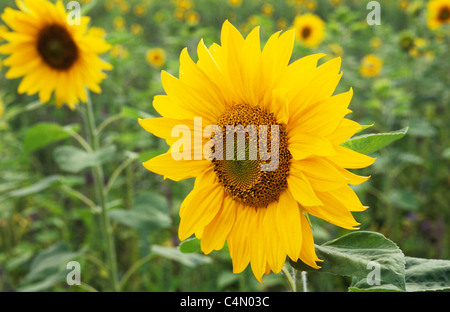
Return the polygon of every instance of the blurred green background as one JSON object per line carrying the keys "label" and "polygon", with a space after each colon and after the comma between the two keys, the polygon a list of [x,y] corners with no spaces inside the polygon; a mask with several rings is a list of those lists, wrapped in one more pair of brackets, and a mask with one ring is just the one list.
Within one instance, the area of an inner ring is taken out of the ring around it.
{"label": "blurred green background", "polygon": [[[292,60],[314,53],[322,52],[327,54],[323,61],[340,55],[343,75],[336,93],[354,89],[351,118],[364,125],[375,124],[364,133],[390,131],[410,126],[405,137],[373,155],[378,158],[374,165],[358,173],[372,176],[369,181],[355,188],[362,202],[371,208],[354,215],[363,230],[378,231],[393,241],[410,257],[450,259],[449,203],[450,171],[450,54],[449,25],[433,30],[428,29],[426,1],[381,1],[381,25],[369,26],[366,21],[368,1],[319,0],[241,0],[170,0],[166,1],[134,0],[109,0],[104,1],[81,1],[83,8],[92,19],[92,26],[103,28],[113,49],[103,57],[115,66],[102,85],[103,94],[93,96],[98,124],[108,119],[101,137],[101,145],[116,147],[103,164],[108,177],[123,165],[123,171],[111,187],[108,198],[117,251],[120,276],[127,276],[123,291],[287,291],[288,286],[282,274],[265,276],[263,284],[258,283],[248,267],[242,274],[234,275],[228,251],[217,251],[208,256],[197,254],[179,254],[177,233],[179,205],[193,186],[193,179],[176,183],[149,172],[140,163],[167,150],[166,143],[143,130],[137,122],[137,117],[158,116],[152,106],[153,95],[164,93],[160,79],[160,71],[165,70],[178,77],[179,54],[185,46],[195,61],[197,44],[202,37],[208,46],[214,42],[220,43],[221,24],[228,18],[245,36],[256,24],[261,26],[262,44],[276,31],[290,29],[297,14],[314,13],[325,21],[325,37],[318,47],[308,48],[296,41]],[[93,179],[89,170],[69,171],[54,159],[59,146],[77,144],[69,135],[56,138],[49,123],[65,126],[85,137],[82,118],[78,112],[65,108],[57,109],[54,104],[40,105],[36,98],[16,94],[19,81],[3,78],[7,68],[0,68],[0,98],[4,111],[0,121],[0,291],[29,290],[78,291],[108,289],[107,271],[102,263],[103,249],[96,211],[87,207],[84,197],[93,198]],[[346,291],[350,279],[324,274],[308,273],[309,291]],[[319,244],[350,232],[313,218],[315,242]],[[68,271],[60,264],[71,260],[80,261],[82,287],[68,286],[64,280]],[[365,77],[360,70],[363,58],[371,53],[383,62],[375,76]],[[0,3],[0,11],[9,6],[16,8],[13,0]],[[51,144],[38,143],[50,137]]]}

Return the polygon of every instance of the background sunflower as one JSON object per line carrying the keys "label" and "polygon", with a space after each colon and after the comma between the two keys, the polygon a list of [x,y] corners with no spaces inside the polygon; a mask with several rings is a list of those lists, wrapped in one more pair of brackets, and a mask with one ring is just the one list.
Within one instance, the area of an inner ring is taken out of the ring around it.
{"label": "background sunflower", "polygon": [[110,47],[96,31],[89,31],[87,26],[90,21],[89,17],[80,17],[80,25],[68,23],[68,16],[61,0],[54,4],[46,0],[18,0],[17,4],[20,10],[6,8],[1,18],[11,28],[11,32],[6,32],[1,36],[8,42],[0,47],[0,53],[10,55],[2,63],[9,68],[4,77],[11,79],[23,77],[17,92],[32,95],[38,93],[40,101],[44,103],[48,102],[54,92],[57,106],[68,105],[72,110],[81,101],[86,103],[87,97],[85,87],[96,93],[101,93],[100,83],[107,75],[101,70],[108,70],[112,69],[111,65],[100,59],[98,55],[107,52]]}

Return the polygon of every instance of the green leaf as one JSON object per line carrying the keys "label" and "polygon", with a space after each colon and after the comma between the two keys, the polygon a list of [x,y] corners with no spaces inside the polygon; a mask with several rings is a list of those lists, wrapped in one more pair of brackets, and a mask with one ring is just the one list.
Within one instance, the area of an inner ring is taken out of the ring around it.
{"label": "green leaf", "polygon": [[116,147],[112,145],[101,149],[93,153],[89,153],[84,150],[71,146],[63,146],[57,147],[54,151],[53,155],[56,163],[57,163],[61,170],[72,173],[77,173],[81,171],[86,168],[102,164],[115,158],[116,151]]}
{"label": "green leaf", "polygon": [[13,198],[22,197],[38,193],[61,182],[63,179],[63,177],[59,175],[53,175],[42,179],[34,184],[21,188],[10,191],[0,196],[0,202],[8,198]]}
{"label": "green leaf", "polygon": [[361,125],[361,127],[356,133],[362,132],[363,131],[374,126],[374,123],[373,123],[369,125]]}
{"label": "green leaf", "polygon": [[380,272],[380,281],[384,284],[391,284],[397,290],[405,290],[405,258],[402,252],[397,245],[379,233],[364,231],[359,231],[348,234],[319,246],[315,246],[317,256],[324,261],[317,264],[322,268],[317,270],[310,267],[300,261],[296,262],[291,261],[291,264],[296,270],[328,273],[345,276],[356,277],[366,280],[369,274],[372,270],[371,263],[375,262],[379,264]]}
{"label": "green leaf", "polygon": [[154,118],[154,116],[144,112],[131,107],[123,106],[121,108],[121,113],[122,117],[134,119],[143,118]]}
{"label": "green leaf", "polygon": [[194,253],[196,252],[201,253],[201,243],[200,239],[196,238],[190,238],[192,239],[188,239],[180,243],[179,247],[181,252],[184,253]]}
{"label": "green leaf", "polygon": [[[406,291],[411,292],[446,290],[450,289],[450,260],[425,259],[410,257],[405,257],[406,262],[405,265],[405,273]],[[395,286],[391,284],[385,284],[377,286],[369,286],[364,279],[354,278],[353,282],[349,289],[352,291],[376,291],[397,290]]]}
{"label": "green leaf", "polygon": [[67,263],[76,259],[86,251],[82,250],[75,252],[71,251],[67,245],[63,243],[57,243],[39,253],[33,260],[28,273],[22,282],[18,290],[26,292],[33,291],[40,291],[51,287],[64,280],[69,272],[66,268]]}
{"label": "green leaf", "polygon": [[400,130],[386,133],[372,134],[363,135],[352,138],[343,143],[342,146],[363,154],[369,154],[374,152],[390,144],[395,141],[400,139],[404,137],[408,130],[408,127],[407,127]]}
{"label": "green leaf", "polygon": [[168,228],[171,223],[169,216],[156,211],[149,213],[142,211],[136,210],[132,210],[116,209],[109,212],[109,217],[113,220],[124,225],[128,226],[137,230],[148,231],[164,228]]}
{"label": "green leaf", "polygon": [[198,253],[186,254],[182,253],[178,248],[172,247],[168,247],[153,245],[151,249],[151,252],[158,255],[168,259],[176,261],[180,263],[189,267],[195,267],[199,265],[211,263],[211,260],[209,257],[197,254]]}
{"label": "green leaf", "polygon": [[50,123],[42,122],[44,123],[39,123],[28,129],[24,139],[24,149],[26,153],[30,153],[34,151],[42,148],[50,144],[70,137],[69,130],[75,131],[79,127],[76,125],[74,125],[63,127],[55,123]]}
{"label": "green leaf", "polygon": [[137,230],[146,231],[151,231],[164,228],[168,228],[171,224],[171,220],[169,216],[168,205],[166,200],[163,196],[156,193],[148,192],[137,197],[133,206],[130,210],[116,209],[109,212],[109,216],[112,220]]}

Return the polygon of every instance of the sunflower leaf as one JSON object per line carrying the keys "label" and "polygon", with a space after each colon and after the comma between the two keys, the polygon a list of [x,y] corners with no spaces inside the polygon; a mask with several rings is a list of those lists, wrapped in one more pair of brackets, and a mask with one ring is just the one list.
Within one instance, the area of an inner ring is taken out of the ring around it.
{"label": "sunflower leaf", "polygon": [[324,261],[317,264],[322,267],[317,270],[310,267],[299,260],[296,262],[290,261],[291,265],[297,270],[304,271],[328,273],[345,276],[355,277],[363,280],[372,285],[393,285],[388,289],[399,291],[405,291],[405,258],[403,252],[399,249],[397,245],[379,233],[364,231],[358,231],[346,235],[321,245],[315,245],[317,257]]}
{"label": "sunflower leaf", "polygon": [[408,130],[408,127],[401,129],[396,131],[384,133],[372,134],[363,135],[352,138],[343,143],[342,146],[363,154],[369,154],[374,152],[390,144],[391,143],[404,137]]}
{"label": "sunflower leaf", "polygon": [[30,153],[34,151],[42,148],[50,144],[70,137],[70,131],[76,131],[80,128],[78,125],[72,125],[63,127],[55,123],[42,122],[35,125],[29,129],[28,129],[24,139],[24,149],[26,153]]}
{"label": "sunflower leaf", "polygon": [[[405,273],[406,291],[411,292],[429,291],[446,290],[450,289],[450,260],[425,259],[410,257],[405,257],[406,262]],[[379,286],[373,285],[371,286],[367,284],[365,279],[354,278],[352,284],[349,289],[352,291],[364,291],[395,290],[395,286],[390,284]]]}
{"label": "sunflower leaf", "polygon": [[60,146],[55,149],[53,155],[56,163],[57,163],[61,170],[72,173],[77,173],[81,171],[86,168],[102,164],[113,159],[115,155],[116,151],[116,147],[113,145],[100,149],[96,152],[90,153],[78,148],[71,146]]}
{"label": "sunflower leaf", "polygon": [[191,238],[181,242],[179,248],[182,253],[186,253],[201,252],[201,248],[200,241],[198,238]]}

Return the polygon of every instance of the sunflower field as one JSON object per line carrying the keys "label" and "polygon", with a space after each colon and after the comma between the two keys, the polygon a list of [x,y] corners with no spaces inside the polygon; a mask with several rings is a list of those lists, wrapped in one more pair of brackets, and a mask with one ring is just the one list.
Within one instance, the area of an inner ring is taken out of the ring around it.
{"label": "sunflower field", "polygon": [[[3,0],[0,4],[0,291],[113,292],[246,292],[449,291],[450,280],[450,0],[400,0],[396,1],[326,0]],[[251,133],[245,133],[243,159],[238,149],[231,153],[232,160],[216,157],[230,154],[226,138],[230,125],[255,125],[259,136],[252,159]],[[261,134],[267,125],[278,131],[265,133],[265,153]],[[277,146],[276,169],[270,166]]]}

